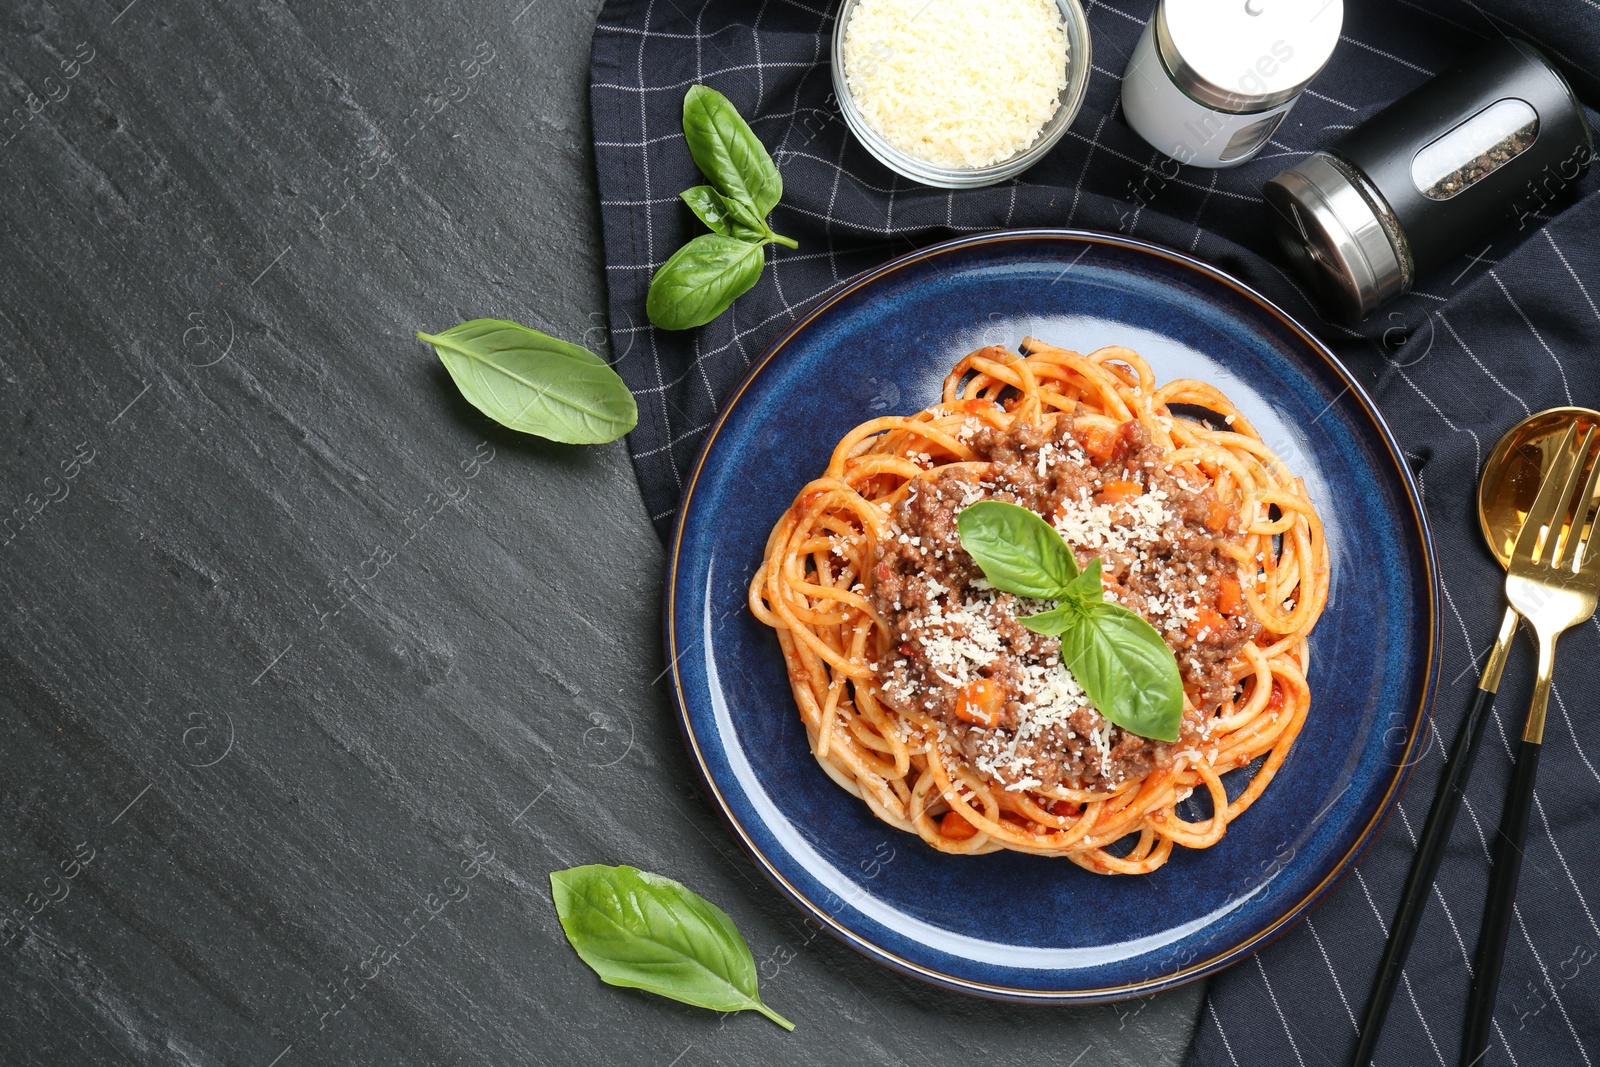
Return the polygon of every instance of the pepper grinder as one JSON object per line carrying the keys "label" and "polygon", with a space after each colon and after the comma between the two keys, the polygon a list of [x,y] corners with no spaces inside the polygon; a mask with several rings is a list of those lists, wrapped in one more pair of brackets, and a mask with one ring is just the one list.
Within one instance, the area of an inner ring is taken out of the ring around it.
{"label": "pepper grinder", "polygon": [[1584,174],[1593,155],[1592,133],[1581,107],[1565,79],[1536,48],[1521,40],[1501,39],[1473,52],[1462,63],[1404,96],[1326,150],[1317,152],[1269,181],[1263,188],[1280,245],[1336,318],[1353,323],[1415,286],[1416,281],[1512,222],[1521,229]]}

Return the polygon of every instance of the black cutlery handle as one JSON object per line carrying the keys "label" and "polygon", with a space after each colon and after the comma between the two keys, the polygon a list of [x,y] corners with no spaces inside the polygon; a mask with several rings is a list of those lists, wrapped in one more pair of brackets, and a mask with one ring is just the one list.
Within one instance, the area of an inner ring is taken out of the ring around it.
{"label": "black cutlery handle", "polygon": [[1479,1067],[1490,1042],[1494,1008],[1513,912],[1534,795],[1535,783],[1542,744],[1524,739],[1520,744],[1512,782],[1495,845],[1489,893],[1479,938],[1461,1061],[1464,1067]]}
{"label": "black cutlery handle", "polygon": [[1377,1047],[1382,1027],[1423,913],[1450,835],[1495,696],[1493,691],[1479,688],[1455,739],[1426,822],[1424,826],[1369,998],[1352,1067],[1368,1067]]}

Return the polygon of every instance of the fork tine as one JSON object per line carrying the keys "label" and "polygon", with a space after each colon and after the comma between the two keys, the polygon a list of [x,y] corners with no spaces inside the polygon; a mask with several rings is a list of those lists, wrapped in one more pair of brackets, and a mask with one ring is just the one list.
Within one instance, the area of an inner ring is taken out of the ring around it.
{"label": "fork tine", "polygon": [[1573,458],[1571,470],[1565,480],[1550,533],[1546,538],[1544,555],[1548,558],[1550,567],[1558,568],[1574,554],[1587,510],[1588,492],[1584,493],[1578,500],[1578,510],[1571,524],[1566,523],[1567,509],[1583,478],[1589,452],[1596,428],[1590,427],[1585,433]]}
{"label": "fork tine", "polygon": [[1573,522],[1573,529],[1575,537],[1581,529],[1581,536],[1571,565],[1574,572],[1579,572],[1584,568],[1586,563],[1594,563],[1588,557],[1588,548],[1600,515],[1591,517],[1590,512],[1596,505],[1600,492],[1600,456],[1597,456],[1582,494],[1579,498],[1578,509]]}
{"label": "fork tine", "polygon": [[1546,472],[1534,502],[1525,518],[1512,551],[1512,560],[1526,559],[1534,562],[1538,560],[1537,550],[1542,547],[1541,531],[1551,523],[1559,504],[1563,507],[1571,492],[1570,486],[1563,494],[1562,489],[1567,481],[1574,461],[1570,448],[1577,428],[1574,422],[1564,433],[1556,450],[1554,461]]}

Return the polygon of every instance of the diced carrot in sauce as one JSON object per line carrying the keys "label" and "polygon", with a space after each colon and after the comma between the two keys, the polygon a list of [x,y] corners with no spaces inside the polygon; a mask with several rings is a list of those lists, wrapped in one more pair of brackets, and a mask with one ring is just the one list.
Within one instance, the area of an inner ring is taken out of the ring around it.
{"label": "diced carrot in sauce", "polygon": [[1137,420],[1129,420],[1110,430],[1099,423],[1086,427],[1082,434],[1083,446],[1095,463],[1102,467],[1114,467],[1124,462],[1133,451],[1138,433]]}
{"label": "diced carrot in sauce", "polygon": [[1219,501],[1213,501],[1209,507],[1204,522],[1207,528],[1215,532],[1220,531],[1232,524],[1234,512],[1230,506]]}
{"label": "diced carrot in sauce", "polygon": [[962,840],[969,839],[977,835],[978,829],[957,812],[952,810],[943,815],[939,824],[939,831],[942,836],[955,840]]}
{"label": "diced carrot in sauce", "polygon": [[955,708],[955,716],[965,722],[984,727],[993,727],[998,723],[1000,712],[1006,700],[1006,690],[1001,682],[988,678],[978,678],[963,686]]}
{"label": "diced carrot in sauce", "polygon": [[1086,428],[1083,437],[1083,447],[1090,457],[1098,463],[1103,464],[1111,458],[1116,448],[1116,432],[1094,423]]}
{"label": "diced carrot in sauce", "polygon": [[1217,601],[1217,609],[1221,614],[1231,616],[1239,614],[1243,604],[1242,593],[1239,580],[1235,574],[1223,574],[1219,580],[1219,587]]}
{"label": "diced carrot in sauce", "polygon": [[1202,633],[1219,634],[1225,632],[1228,627],[1227,622],[1222,615],[1212,608],[1202,605],[1197,610],[1196,618],[1187,625],[1187,632],[1193,638],[1198,638]]}
{"label": "diced carrot in sauce", "polygon": [[1108,481],[1104,484],[1096,495],[1097,501],[1103,504],[1113,504],[1142,495],[1144,489],[1137,481],[1117,479]]}

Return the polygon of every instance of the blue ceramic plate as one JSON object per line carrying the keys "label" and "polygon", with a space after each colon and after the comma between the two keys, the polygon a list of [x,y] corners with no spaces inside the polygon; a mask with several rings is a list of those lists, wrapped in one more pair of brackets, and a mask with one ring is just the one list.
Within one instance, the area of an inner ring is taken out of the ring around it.
{"label": "blue ceramic plate", "polygon": [[[1014,231],[953,241],[906,256],[840,286],[813,306],[755,365],[712,429],[683,496],[666,589],[666,635],[683,731],[704,782],[738,842],[779,889],[824,927],[875,960],[938,984],[985,996],[1043,1002],[1102,1002],[1142,995],[1201,977],[1241,960],[1313,907],[1349,869],[1390,810],[1423,730],[1436,668],[1437,617],[1432,551],[1418,495],[1396,443],[1361,388],[1308,332],[1244,284],[1184,255],[1134,240],[1075,231]],[[1209,850],[1176,849],[1167,865],[1143,877],[1097,877],[1064,860],[1005,852],[976,857],[947,856],[886,825],[824,775],[810,754],[774,637],[746,608],[746,590],[772,525],[849,429],[876,414],[913,412],[937,400],[944,375],[963,354],[990,342],[1014,348],[1025,334],[1080,351],[1121,343],[1144,355],[1161,381],[1190,376],[1220,386],[1307,484],[1326,524],[1333,568],[1329,606],[1311,638],[1312,711],[1293,751],[1262,798]]]}

